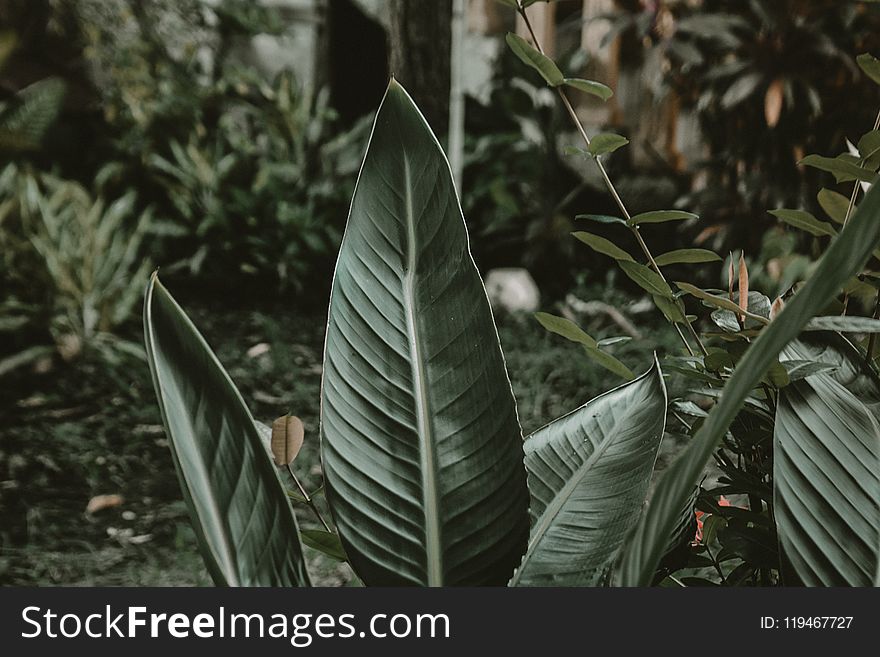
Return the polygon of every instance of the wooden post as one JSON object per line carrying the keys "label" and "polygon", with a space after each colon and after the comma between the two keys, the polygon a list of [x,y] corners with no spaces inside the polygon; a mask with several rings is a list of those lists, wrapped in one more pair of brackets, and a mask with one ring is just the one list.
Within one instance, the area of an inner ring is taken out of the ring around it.
{"label": "wooden post", "polygon": [[417,2],[410,0],[389,0],[390,26],[389,32],[390,54],[390,71],[405,87],[418,105],[436,134],[445,136],[448,129],[449,107],[452,0],[436,0]]}

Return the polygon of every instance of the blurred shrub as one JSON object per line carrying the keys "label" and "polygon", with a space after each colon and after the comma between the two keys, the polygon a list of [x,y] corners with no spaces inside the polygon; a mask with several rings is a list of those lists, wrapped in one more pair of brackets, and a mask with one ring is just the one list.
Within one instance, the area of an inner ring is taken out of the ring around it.
{"label": "blurred shrub", "polygon": [[171,140],[168,154],[150,153],[145,167],[171,206],[167,221],[162,223],[166,233],[202,244],[183,260],[191,271],[221,278],[237,270],[274,286],[300,288],[324,278],[341,239],[341,231],[369,125],[362,120],[353,130],[334,135],[336,114],[327,104],[327,93],[310,94],[298,91],[291,75],[284,72],[271,85],[253,82],[248,88],[252,96],[236,99],[223,109],[212,132],[199,123],[185,143]]}
{"label": "blurred shrub", "polygon": [[287,71],[270,81],[233,55],[254,34],[279,32],[282,25],[275,11],[240,0],[227,0],[211,6],[191,0],[176,4],[158,0],[140,4],[117,0],[108,3],[84,2],[79,17],[87,43],[85,50],[112,140],[102,171],[106,184],[121,190],[133,185],[155,207],[157,240],[151,247],[158,263],[170,265],[165,272],[184,271],[223,286],[240,273],[249,274],[256,289],[302,288],[324,281],[339,242],[368,127],[362,120],[349,132],[341,132],[326,93],[301,88]]}
{"label": "blurred shrub", "polygon": [[763,218],[770,224],[764,208],[815,204],[807,192],[817,181],[797,165],[806,152],[837,152],[845,147],[845,137],[860,134],[864,125],[872,123],[880,100],[877,89],[864,80],[855,64],[854,53],[877,50],[880,45],[880,7],[866,3],[831,0],[662,0],[655,2],[622,2],[623,10],[614,16],[611,36],[622,35],[624,64],[642,66],[649,59],[650,69],[664,72],[653,83],[659,97],[672,89],[686,106],[696,110],[708,148],[708,159],[696,165],[701,174],[697,191],[685,202],[701,214],[719,223],[702,234],[719,248],[730,242],[760,248],[761,231],[754,231],[754,222]]}
{"label": "blurred shrub", "polygon": [[[0,310],[4,321],[0,327],[10,332],[48,326],[49,335],[31,334],[27,348],[0,359],[0,374],[56,351],[66,360],[73,360],[86,348],[94,348],[112,358],[117,350],[142,355],[140,347],[114,337],[111,332],[128,319],[141,297],[143,285],[151,265],[143,255],[142,243],[150,224],[150,211],[136,212],[136,194],[132,191],[110,202],[100,193],[94,194],[79,184],[47,174],[37,174],[10,163],[0,175],[0,194],[5,199],[0,209],[0,243],[4,256],[4,283],[21,295],[4,298]],[[39,342],[50,336],[55,348]]]}
{"label": "blurred shrub", "polygon": [[[472,102],[467,109],[467,130],[461,202],[472,235],[472,247],[480,267],[524,266],[540,279],[543,289],[562,294],[570,282],[575,250],[570,239],[576,207],[586,206],[610,213],[611,208],[604,194],[587,185],[565,159],[562,136],[566,125],[552,93],[520,68],[514,56],[504,51],[497,64],[487,104]],[[578,70],[580,54],[576,53],[562,64],[566,70]]]}

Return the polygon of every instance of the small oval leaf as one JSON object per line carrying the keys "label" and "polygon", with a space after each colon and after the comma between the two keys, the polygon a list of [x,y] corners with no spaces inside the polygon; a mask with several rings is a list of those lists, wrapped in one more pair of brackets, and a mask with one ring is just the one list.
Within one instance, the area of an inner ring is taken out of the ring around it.
{"label": "small oval leaf", "polygon": [[626,222],[622,218],[608,215],[584,214],[580,214],[575,217],[576,220],[587,220],[599,223],[608,224],[619,224],[626,225]]}
{"label": "small oval leaf", "polygon": [[693,219],[697,219],[698,215],[685,211],[668,210],[664,211],[654,211],[638,214],[632,217],[629,224],[633,226],[644,224],[661,223]]}
{"label": "small oval leaf", "polygon": [[606,101],[613,95],[613,91],[606,85],[595,81],[576,78],[564,78],[563,83],[567,86],[598,97]]}
{"label": "small oval leaf", "polygon": [[618,263],[628,277],[645,290],[652,295],[663,297],[672,298],[672,291],[668,285],[656,272],[641,264],[631,261],[619,261]]}
{"label": "small oval leaf", "polygon": [[272,425],[271,446],[272,455],[276,466],[283,467],[293,462],[302,447],[304,436],[304,426],[298,416],[286,415],[275,420]]}
{"label": "small oval leaf", "polygon": [[508,33],[506,37],[506,41],[508,45],[517,57],[524,63],[540,73],[548,85],[555,87],[561,85],[566,80],[554,61],[536,49],[521,37],[513,33]]}
{"label": "small oval leaf", "polygon": [[611,153],[628,144],[629,140],[621,135],[610,133],[600,133],[592,138],[589,147],[589,153],[595,157],[600,156],[604,154]]}
{"label": "small oval leaf", "polygon": [[589,358],[598,364],[627,381],[633,380],[635,376],[631,370],[616,358],[605,352],[597,348],[593,348],[586,346],[584,348],[586,353]]}
{"label": "small oval leaf", "polygon": [[694,248],[692,249],[681,249],[668,252],[656,257],[655,260],[658,266],[666,266],[672,264],[694,264],[721,261],[721,257],[717,254],[709,250]]}
{"label": "small oval leaf", "polygon": [[574,232],[573,236],[586,244],[592,249],[598,253],[605,255],[619,261],[623,261],[634,262],[634,259],[627,252],[620,248],[610,241],[604,238],[594,234],[582,231]]}

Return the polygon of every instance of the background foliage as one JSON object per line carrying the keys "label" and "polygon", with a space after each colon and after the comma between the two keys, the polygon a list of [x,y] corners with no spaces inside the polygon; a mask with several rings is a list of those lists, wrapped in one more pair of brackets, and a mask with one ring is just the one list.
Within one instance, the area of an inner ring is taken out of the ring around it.
{"label": "background foliage", "polygon": [[[264,421],[295,407],[311,435],[300,460],[310,489],[320,488],[315,440],[321,339],[328,284],[371,119],[343,124],[325,89],[307,89],[287,71],[270,78],[242,61],[238,49],[249,37],[283,30],[282,16],[244,0],[223,0],[210,6],[198,0],[5,0],[0,15],[0,518],[0,582],[199,583],[193,538],[175,485],[139,342],[137,315],[147,271],[157,266],[184,299]],[[603,157],[635,211],[679,207],[698,212],[701,220],[645,228],[659,252],[698,246],[722,252],[745,248],[752,286],[772,300],[812,272],[827,240],[767,215],[767,209],[795,208],[836,224],[815,194],[821,187],[848,197],[853,184],[797,163],[809,152],[834,158],[870,128],[880,107],[880,93],[854,63],[857,52],[880,52],[880,11],[869,3],[797,0],[619,2],[611,33],[620,37],[622,65],[660,71],[654,90],[659,100],[672,92],[698,114],[706,156],[687,171],[636,168],[623,149]],[[505,51],[484,103],[469,98],[463,202],[479,267],[526,266],[541,286],[542,309],[576,320],[619,361],[636,370],[656,350],[674,358],[683,356],[674,334],[637,283],[569,235],[585,226],[576,214],[614,215],[614,201],[582,176],[564,111],[534,73]],[[766,523],[744,514],[754,477],[766,477],[769,462],[747,458],[774,438],[764,416],[745,413],[723,444],[697,506],[706,519],[704,545],[681,557],[698,580],[718,572],[731,584],[770,583],[766,552],[755,552],[752,531],[766,531]],[[546,333],[531,317],[500,313],[501,335],[524,429],[530,431],[618,382],[574,345]],[[687,376],[669,380],[670,396],[683,405],[670,423],[660,463],[699,429],[707,400],[692,405]],[[707,288],[727,288],[726,262],[701,264],[693,281]],[[873,286],[864,276],[853,281],[852,307],[865,315],[873,313]],[[325,584],[351,580],[349,572],[308,552]],[[90,498],[119,493],[125,502],[82,515]],[[564,52],[556,59],[566,72],[585,66],[583,52]],[[714,374],[690,361],[662,361],[668,365]],[[614,239],[616,227],[591,226],[598,235]],[[741,344],[721,345],[738,361]],[[630,335],[608,306],[637,330]],[[713,359],[722,375],[728,362],[719,354]],[[692,268],[673,263],[671,278]],[[753,491],[766,507],[768,490]],[[704,318],[706,331],[724,331]],[[628,135],[628,125],[607,127]]]}

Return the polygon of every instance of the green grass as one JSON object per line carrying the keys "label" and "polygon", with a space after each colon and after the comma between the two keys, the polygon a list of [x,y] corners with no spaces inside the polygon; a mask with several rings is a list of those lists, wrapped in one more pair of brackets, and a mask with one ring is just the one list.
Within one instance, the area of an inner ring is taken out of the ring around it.
{"label": "green grass", "polygon": [[[112,365],[88,355],[73,365],[57,365],[50,373],[5,380],[0,395],[0,583],[19,585],[210,585],[180,493],[145,362],[134,359]],[[236,382],[257,419],[269,422],[288,411],[303,419],[307,439],[294,467],[308,489],[317,490],[321,484],[317,439],[324,316],[287,309],[276,311],[218,310],[183,302]],[[548,333],[529,316],[498,314],[499,331],[518,404],[521,423],[527,434],[622,381],[587,359],[578,346]],[[677,350],[670,328],[650,314],[651,327],[640,326],[647,337],[621,345],[613,353],[637,373],[649,367],[652,351]],[[356,582],[349,568],[307,548],[313,578],[316,584],[336,586]],[[102,494],[121,494],[125,503],[93,514],[84,513],[90,498]],[[620,332],[601,318],[583,326],[599,339]],[[318,527],[307,507],[296,507],[301,526]],[[620,308],[628,305],[626,298],[615,296],[605,299]],[[323,495],[315,498],[326,514]],[[135,325],[129,338],[139,339]]]}

